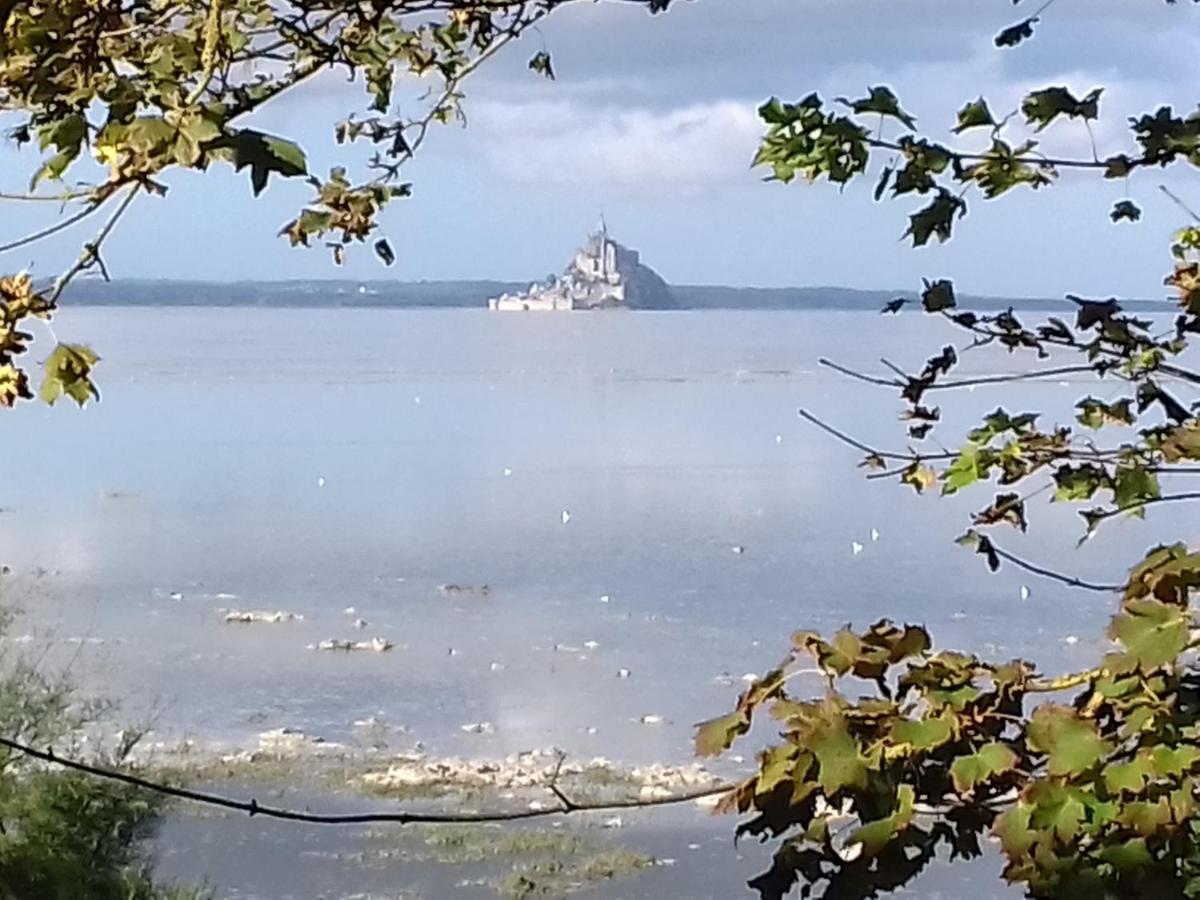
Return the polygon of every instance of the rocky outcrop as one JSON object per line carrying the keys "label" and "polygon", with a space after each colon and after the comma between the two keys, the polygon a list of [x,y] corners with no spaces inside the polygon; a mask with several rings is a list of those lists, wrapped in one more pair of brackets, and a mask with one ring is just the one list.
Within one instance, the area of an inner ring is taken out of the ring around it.
{"label": "rocky outcrop", "polygon": [[302,615],[284,611],[251,611],[229,610],[224,613],[224,622],[238,624],[251,624],[256,623],[275,624],[303,620]]}

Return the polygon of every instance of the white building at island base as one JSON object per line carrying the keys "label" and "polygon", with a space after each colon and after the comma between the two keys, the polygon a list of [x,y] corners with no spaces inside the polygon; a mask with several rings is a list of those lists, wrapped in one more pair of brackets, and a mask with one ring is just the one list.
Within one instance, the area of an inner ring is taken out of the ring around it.
{"label": "white building at island base", "polygon": [[637,253],[620,248],[608,235],[607,229],[602,225],[575,254],[564,273],[544,283],[531,285],[527,293],[519,294],[506,294],[488,301],[488,309],[496,311],[564,311],[621,308],[626,305],[626,286],[619,263],[622,253],[632,255],[633,265],[637,265]]}

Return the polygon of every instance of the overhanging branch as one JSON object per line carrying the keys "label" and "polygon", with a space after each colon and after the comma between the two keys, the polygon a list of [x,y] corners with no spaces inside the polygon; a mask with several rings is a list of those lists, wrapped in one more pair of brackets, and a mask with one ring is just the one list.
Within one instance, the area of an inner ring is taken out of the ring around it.
{"label": "overhanging branch", "polygon": [[547,809],[467,813],[427,813],[411,812],[330,814],[306,812],[261,804],[255,799],[243,800],[166,784],[114,769],[106,768],[59,755],[50,748],[43,750],[0,736],[0,746],[30,758],[96,778],[126,785],[164,796],[255,816],[300,823],[324,825],[497,823],[544,818],[576,812],[593,812],[677,805],[727,793],[737,785],[724,784],[696,791],[664,797],[644,799],[639,798],[595,803],[575,802],[566,797],[553,781],[548,787],[561,804]]}

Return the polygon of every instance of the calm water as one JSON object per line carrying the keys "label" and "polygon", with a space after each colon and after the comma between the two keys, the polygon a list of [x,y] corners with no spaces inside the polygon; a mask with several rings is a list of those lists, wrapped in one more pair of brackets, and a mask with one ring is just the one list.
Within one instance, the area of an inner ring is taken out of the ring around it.
{"label": "calm water", "polygon": [[[939,641],[1006,657],[1023,651],[1052,669],[1088,664],[1109,609],[1106,598],[1030,581],[1014,571],[987,578],[980,559],[950,543],[991,496],[981,489],[960,500],[916,499],[906,487],[862,480],[857,454],[797,419],[802,405],[858,435],[896,447],[903,438],[895,397],[816,366],[822,354],[875,371],[883,353],[913,368],[953,334],[916,316],[779,312],[508,316],[472,311],[67,310],[56,325],[61,339],[87,339],[103,354],[103,402],[85,411],[28,407],[0,421],[12,477],[0,490],[3,557],[19,573],[7,589],[29,612],[17,630],[56,638],[92,688],[122,697],[128,717],[152,716],[158,733],[241,742],[265,728],[286,726],[337,739],[358,719],[377,715],[435,750],[488,754],[548,744],[635,761],[687,755],[690,725],[730,704],[737,689],[713,679],[766,669],[780,658],[792,630],[867,623],[885,615],[929,624]],[[1011,549],[1101,578],[1119,575],[1109,541],[1135,533],[1153,539],[1155,523],[1123,523],[1079,553],[1073,512],[1038,503],[1036,537],[1008,536]],[[398,645],[391,654],[326,654],[304,649],[315,640],[375,636]],[[1029,404],[1066,414],[1082,387],[1053,382],[1021,388]],[[221,607],[303,613],[303,623],[243,627],[222,624]],[[997,401],[983,390],[939,398],[951,422],[992,409]],[[967,370],[1002,371],[1009,358],[973,350]],[[442,596],[445,583],[491,586],[487,598]],[[493,736],[464,735],[461,724],[494,722]],[[634,722],[647,713],[667,719],[656,729]]]}
{"label": "calm water", "polygon": [[[688,759],[690,724],[726,709],[737,693],[730,680],[776,663],[795,628],[828,629],[887,616],[929,624],[940,642],[1002,657],[1024,652],[1054,671],[1088,665],[1095,656],[1110,602],[1005,571],[988,578],[980,560],[950,543],[991,496],[982,490],[949,500],[918,498],[895,484],[863,481],[856,453],[797,419],[799,405],[864,438],[889,446],[903,444],[895,397],[817,367],[821,354],[874,371],[883,353],[912,368],[954,336],[914,315],[891,319],[863,313],[707,313],[510,316],[475,311],[68,310],[56,324],[61,340],[89,340],[103,355],[103,403],[84,411],[30,407],[0,419],[11,477],[0,489],[0,547],[16,574],[5,580],[7,594],[27,610],[11,637],[29,636],[97,692],[122,698],[125,718],[151,718],[159,735],[244,744],[266,728],[287,727],[345,740],[354,721],[375,715],[435,751],[487,756],[545,744],[625,760]],[[411,869],[353,875],[310,854],[353,848],[362,836],[208,819],[171,822],[163,838],[168,874],[212,879],[230,896],[285,897],[415,885],[427,896],[454,896],[452,874]],[[703,862],[614,887],[605,896],[735,896],[763,858],[728,847],[729,821],[699,824],[682,809],[651,819],[640,845],[688,863],[688,843],[721,843]],[[1079,552],[1073,512],[1035,502],[1035,536],[1009,535],[1006,547],[1105,581],[1120,576],[1116,540],[1152,540],[1180,522],[1121,523]],[[916,896],[1001,896],[996,859],[924,877]],[[1052,382],[1021,387],[1020,401],[1065,421],[1084,385]],[[325,654],[304,649],[318,639],[376,637],[398,645],[388,654]],[[290,610],[305,620],[274,626],[225,626],[219,608]],[[939,398],[950,422],[962,425],[998,403],[983,390]],[[1003,371],[1010,359],[973,350],[965,371]],[[443,596],[445,583],[491,586],[487,598]],[[467,735],[461,724],[494,722],[493,735]],[[647,713],[666,719],[658,728],[635,721]]]}

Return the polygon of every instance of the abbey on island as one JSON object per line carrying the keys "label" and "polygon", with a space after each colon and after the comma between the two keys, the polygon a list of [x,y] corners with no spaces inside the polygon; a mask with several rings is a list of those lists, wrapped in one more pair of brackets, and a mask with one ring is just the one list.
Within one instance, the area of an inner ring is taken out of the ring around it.
{"label": "abbey on island", "polygon": [[625,247],[610,237],[604,220],[576,253],[564,272],[543,282],[532,284],[527,292],[516,294],[505,294],[488,300],[488,308],[495,311],[564,311],[633,308],[670,308],[674,306],[668,286],[658,274],[641,263],[638,251]]}

